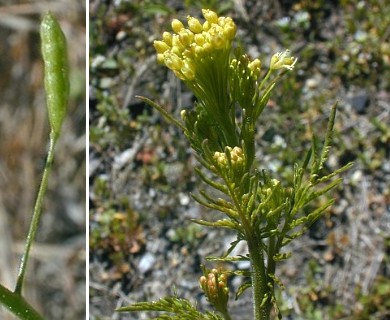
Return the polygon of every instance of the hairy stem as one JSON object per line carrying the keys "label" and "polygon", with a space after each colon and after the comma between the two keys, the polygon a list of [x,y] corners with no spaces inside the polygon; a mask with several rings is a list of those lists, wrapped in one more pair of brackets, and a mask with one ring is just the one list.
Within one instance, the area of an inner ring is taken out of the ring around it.
{"label": "hairy stem", "polygon": [[247,241],[248,245],[249,255],[251,259],[252,276],[253,298],[253,304],[254,320],[270,320],[271,302],[271,298],[268,286],[267,287],[268,277],[266,271],[263,252],[261,246],[260,241],[250,235]]}
{"label": "hairy stem", "polygon": [[232,185],[229,181],[225,180],[231,198],[238,212],[242,224],[245,231],[245,235],[248,246],[249,255],[251,260],[253,297],[253,304],[254,320],[269,320],[272,306],[271,301],[271,294],[273,294],[268,287],[268,276],[266,270],[262,245],[261,240],[256,237],[256,233],[251,226],[241,207],[240,202],[231,185]]}

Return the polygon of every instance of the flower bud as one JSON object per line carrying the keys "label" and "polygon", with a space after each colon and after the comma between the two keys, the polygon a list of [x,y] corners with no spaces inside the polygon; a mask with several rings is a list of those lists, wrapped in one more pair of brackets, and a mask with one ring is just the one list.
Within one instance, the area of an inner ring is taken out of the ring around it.
{"label": "flower bud", "polygon": [[220,34],[216,34],[212,39],[212,45],[214,49],[220,49],[224,47],[225,43],[225,38]]}
{"label": "flower bud", "polygon": [[204,47],[200,46],[195,46],[195,55],[199,58],[203,57],[204,55],[205,57],[205,51]]}
{"label": "flower bud", "polygon": [[226,23],[225,17],[218,17],[218,22],[217,22],[219,26],[224,27]]}
{"label": "flower bud", "polygon": [[234,166],[240,165],[244,163],[244,157],[243,150],[239,147],[235,146],[234,148],[230,150],[231,162]]}
{"label": "flower bud", "polygon": [[195,57],[195,53],[194,49],[195,50],[194,46],[192,46],[188,49],[185,49],[182,54],[183,57],[188,59],[189,60],[193,60]]}
{"label": "flower bud", "polygon": [[199,34],[195,34],[194,39],[195,43],[200,46],[201,46],[205,43],[205,39],[203,35]]}
{"label": "flower bud", "polygon": [[228,40],[233,40],[235,36],[236,32],[236,26],[233,22],[233,24],[229,24],[225,25],[223,30],[224,34]]}
{"label": "flower bud", "polygon": [[179,35],[174,35],[172,38],[172,48],[176,47],[180,52],[181,54],[184,51],[185,47],[185,46],[180,40],[180,39]]}
{"label": "flower bud", "polygon": [[157,41],[156,39],[153,43],[155,48],[158,54],[159,53],[163,53],[171,48],[163,41]]}
{"label": "flower bud", "polygon": [[209,53],[212,49],[212,47],[210,43],[206,42],[202,47],[205,55],[206,54]]}
{"label": "flower bud", "polygon": [[163,41],[169,46],[172,46],[172,34],[168,32],[164,31],[162,37],[163,37]]}
{"label": "flower bud", "polygon": [[179,38],[181,43],[186,47],[190,46],[190,45],[193,40],[194,36],[192,32],[188,30],[184,29],[179,32]]}
{"label": "flower bud", "polygon": [[171,53],[176,55],[177,56],[181,56],[182,54],[182,50],[180,50],[178,46],[174,46],[170,51]]}
{"label": "flower bud", "polygon": [[228,162],[227,159],[226,154],[224,153],[219,152],[215,152],[213,156],[213,159],[217,162],[218,166],[222,167],[226,167]]}
{"label": "flower bud", "polygon": [[[206,285],[207,281],[206,277],[205,276],[201,276],[199,281],[202,288],[203,287]],[[183,111],[185,111],[184,109]]]}
{"label": "flower bud", "polygon": [[186,61],[181,69],[181,71],[184,76],[187,80],[193,80],[195,77],[195,69],[193,65],[187,61]]}
{"label": "flower bud", "polygon": [[202,13],[205,19],[210,23],[214,23],[214,24],[218,23],[218,15],[214,12],[208,9],[202,9]]}
{"label": "flower bud", "polygon": [[190,30],[191,31],[196,34],[201,33],[203,30],[202,24],[199,21],[199,20],[193,17],[189,16],[187,16],[188,21],[188,25]]}
{"label": "flower bud", "polygon": [[205,21],[203,24],[202,28],[204,29],[202,30],[206,32],[209,31],[211,27],[211,23],[209,21]]}
{"label": "flower bud", "polygon": [[184,26],[183,24],[180,20],[176,19],[173,19],[172,24],[171,22],[172,29],[174,32],[178,34],[183,28],[184,30]]}
{"label": "flower bud", "polygon": [[164,57],[164,62],[165,64],[169,69],[179,71],[181,68],[183,64],[182,60],[176,55],[171,53],[166,53]]}
{"label": "flower bud", "polygon": [[248,64],[248,68],[251,70],[251,74],[256,77],[258,77],[260,73],[261,63],[262,62],[258,59],[256,59],[254,60]]}
{"label": "flower bud", "polygon": [[158,53],[157,56],[157,62],[160,64],[164,64],[164,54],[160,53]]}
{"label": "flower bud", "polygon": [[261,66],[261,61],[258,59],[254,59],[254,60],[248,63],[248,67],[252,73],[253,72],[255,71],[255,70],[260,68]]}
{"label": "flower bud", "polygon": [[186,113],[188,112],[184,109],[182,111],[181,109],[180,115],[182,120],[185,121],[187,117]]}

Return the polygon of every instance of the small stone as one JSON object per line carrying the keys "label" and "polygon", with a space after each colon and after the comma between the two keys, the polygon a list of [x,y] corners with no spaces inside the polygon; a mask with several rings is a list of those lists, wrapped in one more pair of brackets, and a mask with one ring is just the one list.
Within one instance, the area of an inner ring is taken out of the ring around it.
{"label": "small stone", "polygon": [[358,95],[352,97],[351,100],[351,105],[354,110],[359,114],[365,114],[366,112],[366,110],[369,104],[369,97],[366,93]]}
{"label": "small stone", "polygon": [[190,198],[187,194],[180,192],[179,195],[179,199],[180,205],[185,206],[187,206],[190,202]]}
{"label": "small stone", "polygon": [[355,185],[361,182],[361,180],[363,176],[363,174],[361,170],[356,170],[352,175],[351,179],[351,183],[354,185]]}
{"label": "small stone", "polygon": [[127,164],[129,164],[134,159],[136,152],[136,150],[132,148],[133,149],[128,149],[119,154],[120,155],[115,156],[113,165],[114,169],[118,170],[120,169]]}
{"label": "small stone", "polygon": [[308,89],[313,89],[317,88],[320,84],[320,79],[317,77],[312,77],[314,78],[310,78],[306,80],[306,85]]}
{"label": "small stone", "polygon": [[116,35],[116,39],[117,41],[121,41],[125,39],[127,35],[128,34],[124,31],[123,30],[119,31]]}
{"label": "small stone", "polygon": [[138,266],[139,271],[143,274],[144,274],[150,271],[152,268],[156,260],[155,256],[152,254],[148,252],[143,255],[143,256],[140,260]]}

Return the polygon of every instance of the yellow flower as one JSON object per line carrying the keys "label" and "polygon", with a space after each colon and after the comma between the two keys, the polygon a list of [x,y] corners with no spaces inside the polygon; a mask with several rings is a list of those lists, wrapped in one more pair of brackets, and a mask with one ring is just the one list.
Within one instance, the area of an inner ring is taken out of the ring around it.
{"label": "yellow flower", "polygon": [[272,70],[276,70],[280,69],[285,68],[292,71],[297,61],[297,57],[291,57],[290,55],[290,51],[288,50],[283,51],[285,52],[279,52],[273,55],[271,59],[270,68]]}

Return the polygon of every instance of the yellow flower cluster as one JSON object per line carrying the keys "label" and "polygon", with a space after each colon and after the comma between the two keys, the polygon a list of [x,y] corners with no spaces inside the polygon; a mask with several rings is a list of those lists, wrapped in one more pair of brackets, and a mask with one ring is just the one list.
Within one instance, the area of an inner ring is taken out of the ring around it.
{"label": "yellow flower cluster", "polygon": [[[228,146],[227,148],[230,154],[231,162],[231,163],[233,167],[241,165],[244,163],[244,156],[243,151],[240,147],[234,146],[236,147],[232,148]],[[218,165],[222,167],[226,167],[228,162],[226,154],[222,152],[215,152],[213,156],[214,160],[218,163]]]}
{"label": "yellow flower cluster", "polygon": [[226,304],[228,298],[229,290],[227,286],[227,275],[224,273],[219,273],[217,269],[212,269],[207,275],[207,277],[201,276],[199,281],[202,289],[206,294],[209,300],[214,304],[218,302],[223,305]]}
{"label": "yellow flower cluster", "polygon": [[182,22],[177,19],[172,20],[172,29],[175,33],[163,32],[163,39],[154,41],[154,46],[157,52],[157,59],[159,63],[164,64],[176,74],[180,79],[189,81],[195,79],[197,62],[203,58],[210,55],[214,50],[223,49],[230,49],[231,43],[235,36],[236,32],[236,26],[230,17],[220,17],[213,11],[206,9],[202,9],[203,16],[206,20],[203,24],[196,18],[188,16],[188,28],[185,28]]}

